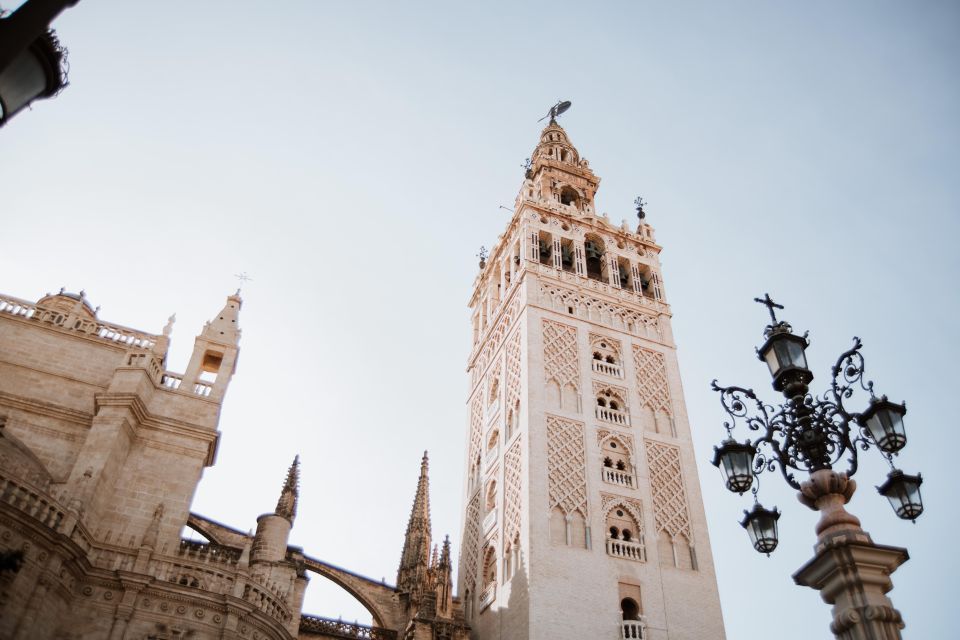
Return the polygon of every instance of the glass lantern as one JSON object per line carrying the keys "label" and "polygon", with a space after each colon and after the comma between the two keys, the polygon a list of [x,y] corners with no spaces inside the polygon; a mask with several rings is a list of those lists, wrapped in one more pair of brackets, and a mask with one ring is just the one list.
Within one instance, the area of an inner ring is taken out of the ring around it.
{"label": "glass lantern", "polygon": [[897,516],[902,519],[914,521],[923,513],[923,507],[920,489],[922,478],[920,474],[914,475],[905,474],[901,470],[895,469],[888,474],[887,480],[881,486],[877,488],[879,493],[888,499]]}
{"label": "glass lantern", "polygon": [[[758,351],[759,356],[767,365],[773,378],[773,386],[776,391],[783,391],[789,378],[794,378],[807,385],[814,377],[808,368],[804,350],[808,345],[806,338],[793,334],[784,322],[772,329],[768,328],[768,338],[762,347]],[[787,376],[791,373],[797,373],[793,376]]]}
{"label": "glass lantern", "polygon": [[902,449],[906,444],[906,439],[903,420],[906,410],[905,404],[898,404],[891,402],[884,395],[881,399],[872,401],[869,407],[860,417],[860,423],[866,426],[879,449],[886,453],[894,453]]}
{"label": "glass lantern", "polygon": [[732,492],[742,494],[750,488],[753,482],[753,462],[756,450],[749,440],[740,445],[731,436],[721,443],[721,447],[714,447],[715,455],[712,464],[720,469],[724,476],[726,487]]}
{"label": "glass lantern", "polygon": [[757,502],[751,512],[744,511],[745,517],[740,523],[747,531],[754,548],[759,552],[769,555],[778,546],[778,533],[777,522],[781,514],[775,506],[772,511],[765,508]]}

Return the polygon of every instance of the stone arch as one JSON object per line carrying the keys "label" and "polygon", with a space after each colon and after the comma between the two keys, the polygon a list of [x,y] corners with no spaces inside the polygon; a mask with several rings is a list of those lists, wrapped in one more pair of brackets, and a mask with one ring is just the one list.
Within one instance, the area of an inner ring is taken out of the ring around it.
{"label": "stone arch", "polygon": [[316,559],[304,556],[304,567],[307,571],[311,571],[329,580],[343,589],[353,597],[371,614],[374,626],[392,629],[397,629],[403,622],[395,600],[395,589],[391,586],[351,572]]}

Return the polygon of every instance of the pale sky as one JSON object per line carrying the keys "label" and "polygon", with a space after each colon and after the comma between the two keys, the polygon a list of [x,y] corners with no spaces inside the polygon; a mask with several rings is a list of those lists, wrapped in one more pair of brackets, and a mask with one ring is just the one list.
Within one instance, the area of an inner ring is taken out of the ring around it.
{"label": "pale sky", "polygon": [[[774,476],[764,478],[761,501],[781,508],[781,546],[769,559],[754,552],[737,521],[751,501],[726,492],[710,460],[724,416],[709,381],[752,386],[774,402],[765,368],[754,356],[767,315],[752,299],[766,291],[788,307],[784,316],[813,339],[808,354],[821,392],[835,358],[859,335],[878,391],[907,402],[907,447],[897,463],[907,472],[923,472],[926,511],[915,525],[900,521],[874,489],[886,475],[879,454],[867,452],[857,477],[860,489],[849,506],[878,543],[908,547],[912,559],[894,574],[893,601],[906,619],[905,638],[952,638],[958,516],[953,385],[946,379],[956,361],[960,136],[960,5],[949,2],[398,3],[100,2],[84,1],[62,15],[55,25],[71,56],[70,87],[20,115],[0,132],[0,292],[32,300],[61,287],[85,290],[103,319],[155,332],[177,312],[169,368],[182,372],[201,324],[218,312],[242,270],[255,278],[244,289],[242,355],[223,410],[218,462],[204,474],[193,509],[244,531],[275,504],[286,468],[296,452],[303,458],[302,503],[291,539],[310,555],[393,583],[422,451],[430,449],[434,537],[450,532],[458,554],[470,327],[467,307],[479,245],[491,246],[506,223],[522,174],[543,123],[536,122],[558,98],[574,101],[561,123],[602,181],[597,203],[615,221],[633,219],[632,200],[642,193],[659,242],[697,455],[728,638],[742,640],[766,632],[784,640],[828,636],[829,607],[789,577],[812,555],[814,515]],[[364,621],[365,612],[344,594],[315,577],[308,591],[307,612]]]}

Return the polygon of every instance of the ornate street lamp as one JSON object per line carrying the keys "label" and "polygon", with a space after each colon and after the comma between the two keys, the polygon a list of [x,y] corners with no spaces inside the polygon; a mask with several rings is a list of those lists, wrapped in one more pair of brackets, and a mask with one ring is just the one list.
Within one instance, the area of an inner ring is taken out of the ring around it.
{"label": "ornate street lamp", "polygon": [[79,0],[27,0],[17,10],[7,15],[0,11],[0,127],[7,123],[11,117],[36,99],[53,97],[66,87],[66,50],[60,44],[55,33],[49,26],[52,20],[64,9],[75,4]]}
{"label": "ornate street lamp", "polygon": [[[876,447],[893,469],[877,491],[888,499],[898,518],[914,520],[924,511],[919,489],[922,478],[904,473],[893,466],[893,458],[907,443],[903,420],[907,407],[874,395],[872,382],[865,380],[860,338],[854,338],[854,347],[841,354],[833,368],[830,387],[821,397],[810,394],[808,384],[814,379],[806,360],[807,335],[796,336],[788,323],[778,320],[773,309],[784,309],[766,296],[756,301],[767,306],[772,321],[764,331],[765,342],[756,352],[769,368],[774,389],[784,394],[785,402],[776,407],[762,402],[750,388],[712,384],[731,420],[724,424],[728,436],[715,451],[713,462],[723,473],[726,488],[741,495],[750,488],[756,502],[741,522],[756,550],[768,555],[777,547],[779,510],[766,510],[757,500],[759,474],[779,470],[784,480],[798,491],[801,503],[821,513],[814,558],[794,574],[795,583],[821,591],[822,597],[833,606],[834,621],[831,628],[837,638],[868,637],[899,638],[904,621],[885,594],[893,587],[890,574],[909,558],[906,549],[875,544],[861,527],[858,519],[843,508],[855,491],[859,453]],[[869,394],[869,405],[862,413],[849,410],[845,404],[858,390]],[[732,435],[739,424],[758,435],[739,444]],[[797,479],[796,471],[808,473],[807,479]]]}

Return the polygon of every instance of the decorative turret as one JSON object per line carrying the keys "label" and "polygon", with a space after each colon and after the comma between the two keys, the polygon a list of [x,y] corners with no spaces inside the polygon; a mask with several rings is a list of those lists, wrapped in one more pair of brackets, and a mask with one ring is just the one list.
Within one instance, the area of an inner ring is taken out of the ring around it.
{"label": "decorative turret", "polygon": [[283,488],[274,513],[270,513],[259,516],[257,520],[257,527],[250,556],[251,565],[279,562],[285,558],[290,531],[295,517],[298,494],[299,466],[299,456],[296,456],[288,471]]}
{"label": "decorative turret", "polygon": [[453,595],[451,549],[451,543],[447,534],[444,540],[439,560],[434,563],[433,572],[434,576],[434,588],[436,596],[436,610],[438,615],[451,618],[453,609],[452,604]]}
{"label": "decorative turret", "polygon": [[275,514],[285,518],[292,523],[295,519],[299,492],[299,456],[297,455],[288,470],[287,476],[279,499],[275,510]]}
{"label": "decorative turret", "polygon": [[551,121],[542,131],[539,143],[532,154],[530,167],[527,171],[523,188],[530,191],[540,199],[570,207],[581,215],[594,215],[593,200],[601,180],[590,170],[588,161],[580,157],[579,153],[570,141],[564,129],[555,121]]}
{"label": "decorative turret", "polygon": [[[221,401],[231,378],[235,371],[239,349],[238,345],[241,333],[238,322],[238,316],[242,303],[238,290],[236,294],[229,296],[224,307],[214,319],[206,323],[200,334],[196,339],[193,353],[184,376],[183,384],[195,389],[202,395],[207,395],[212,399]],[[205,393],[201,393],[200,389],[210,389]]]}
{"label": "decorative turret", "polygon": [[397,577],[397,590],[406,600],[408,606],[419,603],[422,598],[424,591],[428,589],[431,547],[431,527],[429,507],[428,455],[425,450],[421,463],[420,475],[408,525],[400,564]]}

